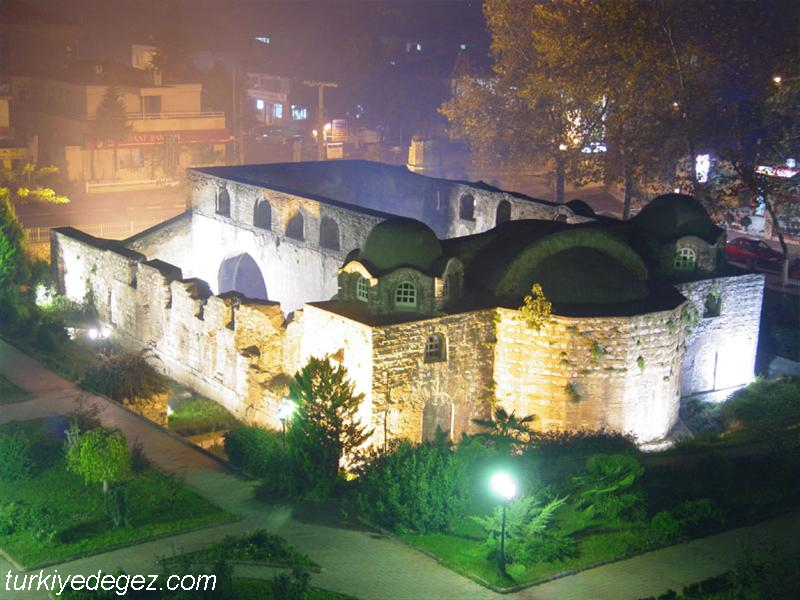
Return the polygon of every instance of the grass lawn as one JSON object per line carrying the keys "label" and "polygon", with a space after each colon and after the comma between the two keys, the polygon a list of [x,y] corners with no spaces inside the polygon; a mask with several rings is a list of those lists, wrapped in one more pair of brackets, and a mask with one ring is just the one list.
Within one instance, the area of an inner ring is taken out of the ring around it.
{"label": "grass lawn", "polygon": [[228,519],[229,515],[174,479],[152,468],[136,473],[128,484],[130,513],[128,526],[114,529],[104,507],[104,498],[100,485],[85,485],[82,479],[65,470],[62,430],[65,424],[60,418],[0,425],[0,432],[7,432],[17,428],[25,431],[32,441],[34,468],[30,476],[12,483],[0,482],[0,505],[12,502],[22,503],[37,514],[35,521],[40,527],[19,527],[10,534],[0,535],[0,546],[22,565],[28,566],[96,553],[118,545],[128,545],[155,536],[170,535]]}
{"label": "grass lawn", "polygon": [[493,585],[500,587],[510,587],[546,578],[565,571],[583,568],[595,563],[622,557],[629,553],[629,545],[637,536],[637,528],[622,521],[604,525],[603,530],[586,528],[585,520],[571,508],[566,508],[558,518],[564,531],[572,534],[578,541],[578,556],[560,561],[539,563],[527,567],[519,564],[507,564],[508,579],[498,576],[496,562],[487,558],[483,545],[486,535],[480,526],[468,518],[459,523],[452,533],[418,534],[407,533],[400,535],[401,539],[438,557],[448,568],[467,576],[476,576]]}
{"label": "grass lawn", "polygon": [[10,404],[24,401],[28,399],[29,395],[23,390],[0,375],[0,404]]}
{"label": "grass lawn", "polygon": [[216,402],[201,396],[186,388],[175,383],[170,384],[171,393],[169,423],[169,429],[178,434],[184,436],[196,435],[211,432],[229,430],[241,424],[238,420],[222,406]]}

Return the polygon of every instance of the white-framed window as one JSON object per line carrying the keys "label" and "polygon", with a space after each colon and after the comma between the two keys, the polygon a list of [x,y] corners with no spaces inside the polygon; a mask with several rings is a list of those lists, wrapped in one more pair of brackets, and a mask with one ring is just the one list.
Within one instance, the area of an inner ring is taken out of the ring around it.
{"label": "white-framed window", "polygon": [[696,253],[692,248],[686,247],[682,247],[676,252],[673,265],[676,270],[682,270],[686,271],[695,269],[696,263]]}
{"label": "white-framed window", "polygon": [[367,280],[363,277],[358,277],[356,284],[356,295],[357,299],[364,302],[368,302],[368,285]]}
{"label": "white-framed window", "polygon": [[399,308],[409,308],[416,307],[417,303],[417,295],[415,286],[408,282],[404,282],[397,287],[395,293],[395,306]]}
{"label": "white-framed window", "polygon": [[446,341],[444,335],[437,333],[429,335],[426,341],[425,352],[425,362],[438,362],[446,360]]}

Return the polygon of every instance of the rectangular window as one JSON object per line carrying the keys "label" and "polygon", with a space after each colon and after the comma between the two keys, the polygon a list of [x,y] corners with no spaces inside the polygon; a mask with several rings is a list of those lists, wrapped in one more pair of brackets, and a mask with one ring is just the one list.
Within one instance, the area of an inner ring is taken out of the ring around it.
{"label": "rectangular window", "polygon": [[275,105],[274,103],[273,114],[274,118],[278,119],[282,119],[283,117],[283,104],[281,103],[276,103]]}
{"label": "rectangular window", "polygon": [[307,108],[296,105],[291,105],[291,110],[292,120],[306,120],[308,117],[308,112]]}

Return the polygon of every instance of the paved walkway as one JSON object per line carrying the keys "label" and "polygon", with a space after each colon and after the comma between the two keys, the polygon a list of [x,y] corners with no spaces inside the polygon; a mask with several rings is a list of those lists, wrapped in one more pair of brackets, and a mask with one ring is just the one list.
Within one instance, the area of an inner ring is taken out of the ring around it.
{"label": "paved walkway", "polygon": [[[188,485],[224,509],[243,518],[239,521],[58,565],[58,573],[96,573],[99,568],[109,573],[120,567],[130,574],[156,572],[153,561],[160,556],[198,549],[227,535],[262,527],[279,534],[322,566],[322,572],[311,577],[314,585],[368,599],[461,599],[502,597],[439,565],[432,559],[392,539],[373,532],[333,525],[322,507],[317,513],[289,505],[268,505],[253,498],[254,483],[232,474],[221,463],[191,448],[114,403],[93,395],[87,400],[102,407],[101,420],[107,425],[119,427],[129,439],[141,442],[148,457],[161,468],[181,474]],[[740,529],[608,565],[514,594],[512,598],[538,600],[623,600],[652,595],[729,570],[741,554],[741,548],[777,543],[800,550],[800,513],[794,513],[756,526]],[[0,423],[61,415],[72,411],[75,397],[82,393],[76,386],[43,367],[36,361],[0,340],[0,373],[32,394],[32,400],[12,405],[0,405]],[[14,569],[0,558],[0,598],[45,598],[44,594],[5,591],[6,574]]]}

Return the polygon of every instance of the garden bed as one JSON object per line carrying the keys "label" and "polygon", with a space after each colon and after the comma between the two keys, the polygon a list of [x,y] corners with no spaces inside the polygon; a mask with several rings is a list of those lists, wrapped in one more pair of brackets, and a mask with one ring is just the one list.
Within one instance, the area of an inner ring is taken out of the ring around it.
{"label": "garden bed", "polygon": [[29,394],[2,376],[0,374],[0,404],[11,404],[25,401],[29,398]]}
{"label": "garden bed", "polygon": [[53,564],[161,537],[165,537],[230,520],[231,516],[189,489],[175,478],[152,468],[146,468],[134,474],[127,484],[130,512],[128,525],[114,529],[105,509],[105,498],[99,485],[85,485],[82,479],[65,469],[63,428],[67,425],[61,417],[20,423],[10,423],[0,426],[0,432],[23,430],[32,442],[34,468],[31,474],[11,483],[0,483],[2,504],[16,503],[26,514],[27,526],[17,526],[13,532],[0,535],[0,547],[17,563],[28,569],[45,564]]}

